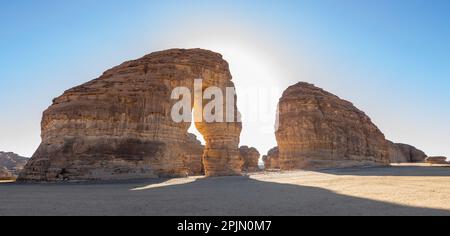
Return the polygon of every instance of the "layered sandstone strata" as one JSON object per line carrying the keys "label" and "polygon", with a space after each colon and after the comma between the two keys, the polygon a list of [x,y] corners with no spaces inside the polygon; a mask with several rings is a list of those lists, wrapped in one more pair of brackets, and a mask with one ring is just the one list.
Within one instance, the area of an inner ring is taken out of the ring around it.
{"label": "layered sandstone strata", "polygon": [[388,145],[382,132],[372,123],[370,118],[351,103],[311,84],[305,83],[298,83],[285,91],[279,102],[279,123],[276,134],[279,150],[280,167],[285,170],[296,169],[313,169],[360,166],[389,165]]}
{"label": "layered sandstone strata", "polygon": [[[228,64],[220,54],[200,49],[185,50],[181,49],[174,49],[150,54],[140,59],[126,62],[105,72],[102,76],[84,84],[68,90],[61,96],[53,100],[53,104],[44,112],[42,122],[42,143],[19,177],[20,181],[51,181],[68,180],[119,179],[186,176],[190,173],[197,173],[199,169],[198,161],[193,168],[193,157],[198,158],[198,149],[192,155],[192,140],[187,134],[190,122],[174,122],[171,116],[172,106],[179,101],[171,99],[173,89],[182,86],[194,91],[194,79],[203,78],[203,89],[213,86],[217,87],[225,94],[225,87],[234,87]],[[203,121],[195,124],[206,140],[203,156],[204,171],[208,176],[240,174],[240,162],[238,146],[241,129],[241,123],[210,122]],[[238,115],[236,105],[233,114]],[[223,115],[227,116],[227,109]]]}
{"label": "layered sandstone strata", "polygon": [[424,162],[427,156],[424,152],[420,150],[413,146],[407,144],[395,143],[388,141],[388,146],[390,161],[392,163],[413,163]]}
{"label": "layered sandstone strata", "polygon": [[275,147],[268,151],[267,155],[263,156],[264,165],[265,169],[280,169],[279,158],[279,148],[277,147]]}
{"label": "layered sandstone strata", "polygon": [[242,170],[245,171],[250,171],[250,172],[259,170],[259,161],[260,155],[259,151],[255,148],[246,146],[242,146],[239,150],[240,152],[240,156],[242,160]]}

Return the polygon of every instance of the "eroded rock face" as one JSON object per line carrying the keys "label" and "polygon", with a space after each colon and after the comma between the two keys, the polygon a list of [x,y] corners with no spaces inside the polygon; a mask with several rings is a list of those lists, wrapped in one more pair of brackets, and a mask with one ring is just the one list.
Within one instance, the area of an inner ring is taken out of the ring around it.
{"label": "eroded rock face", "polygon": [[[84,84],[68,90],[61,96],[53,100],[53,104],[44,112],[42,122],[42,143],[19,177],[20,181],[40,181],[118,179],[162,177],[179,177],[198,172],[200,168],[197,161],[191,161],[198,157],[198,150],[192,151],[192,140],[187,134],[190,123],[175,123],[171,117],[172,106],[179,101],[170,99],[173,89],[180,86],[189,88],[193,92],[194,79],[203,78],[203,88],[214,86],[220,88],[225,95],[225,87],[234,87],[228,64],[221,55],[210,51],[199,49],[184,50],[174,49],[150,54],[140,59],[126,62],[105,72],[102,76]],[[240,174],[240,162],[238,146],[242,123],[211,123],[201,122],[195,124],[206,140],[203,156],[204,169],[207,176]],[[235,105],[236,117],[238,113]]]}
{"label": "eroded rock face", "polygon": [[268,155],[263,156],[264,166],[265,164],[265,169],[280,169],[279,158],[279,149],[278,147],[274,147],[266,154]]}
{"label": "eroded rock face", "polygon": [[250,171],[250,172],[259,170],[259,161],[260,155],[259,151],[255,148],[246,146],[242,146],[239,150],[240,152],[240,156],[242,160],[242,170],[245,171]]}
{"label": "eroded rock face", "polygon": [[418,149],[413,146],[407,144],[395,143],[388,141],[389,152],[390,162],[393,163],[413,163],[424,162],[427,156],[424,152]]}
{"label": "eroded rock face", "polygon": [[284,170],[297,169],[313,169],[381,165],[389,165],[388,146],[383,134],[371,121],[369,117],[350,103],[324,90],[307,83],[299,83],[285,90],[279,104],[279,126],[276,134],[279,150],[280,167]]}

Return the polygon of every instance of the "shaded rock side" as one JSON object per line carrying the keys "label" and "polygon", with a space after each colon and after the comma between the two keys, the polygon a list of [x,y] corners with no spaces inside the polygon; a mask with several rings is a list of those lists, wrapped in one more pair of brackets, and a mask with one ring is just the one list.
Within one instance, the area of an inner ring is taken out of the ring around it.
{"label": "shaded rock side", "polygon": [[274,147],[266,154],[268,155],[263,156],[263,160],[265,169],[280,169],[279,158],[279,149],[278,147]]}
{"label": "shaded rock side", "polygon": [[427,156],[424,152],[420,150],[413,146],[407,144],[395,143],[388,141],[389,149],[389,154],[390,162],[393,163],[417,163],[424,162]]}
{"label": "shaded rock side", "polygon": [[[153,53],[136,60],[126,62],[105,72],[101,77],[68,90],[61,96],[55,99],[50,107],[44,112],[41,124],[42,143],[19,177],[20,181],[101,180],[164,177],[183,177],[192,172],[198,172],[198,168],[189,169],[191,161],[185,159],[191,149],[185,144],[191,142],[187,133],[190,122],[176,123],[171,119],[172,106],[179,101],[171,99],[172,90],[177,87],[187,87],[193,93],[194,79],[203,78],[203,89],[212,86],[220,88],[225,95],[225,87],[234,87],[228,64],[220,54],[200,49],[173,49]],[[242,123],[211,123],[201,122],[195,124],[206,140],[203,156],[204,169],[207,176],[240,174],[240,162],[238,146]],[[235,105],[235,114],[239,114]]]}
{"label": "shaded rock side", "polygon": [[242,160],[242,170],[244,171],[248,171],[252,172],[260,170],[259,169],[259,161],[260,155],[259,151],[255,148],[246,146],[242,146],[239,150],[240,152],[240,156]]}
{"label": "shaded rock side", "polygon": [[282,170],[301,169],[314,169],[385,165],[389,165],[388,145],[384,135],[371,121],[365,113],[356,108],[353,104],[311,84],[301,82],[288,88],[284,93],[279,102],[278,128],[276,134],[279,150],[280,166]]}

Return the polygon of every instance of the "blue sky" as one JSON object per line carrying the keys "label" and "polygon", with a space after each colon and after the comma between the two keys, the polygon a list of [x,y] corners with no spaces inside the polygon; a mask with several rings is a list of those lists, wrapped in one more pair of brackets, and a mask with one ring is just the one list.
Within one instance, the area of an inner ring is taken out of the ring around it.
{"label": "blue sky", "polygon": [[[365,111],[388,137],[394,141],[412,144],[433,155],[450,155],[450,123],[450,43],[450,2],[445,0],[376,0],[260,1],[181,1],[69,0],[65,1],[51,0],[0,0],[0,110],[0,150],[11,151],[30,156],[39,144],[41,112],[50,105],[52,99],[71,87],[98,77],[103,71],[124,61],[137,58],[153,51],[176,47],[199,47],[223,50],[227,60],[236,62],[231,68],[238,88],[254,82],[255,78],[241,70],[242,63],[233,49],[240,48],[244,57],[254,58],[253,70],[258,70],[257,65],[266,62],[263,68],[272,67],[271,84],[284,88],[299,81],[311,82],[353,102],[359,108]],[[250,125],[243,130],[242,144],[258,147],[263,152],[275,145],[273,136],[256,134],[255,127]]]}

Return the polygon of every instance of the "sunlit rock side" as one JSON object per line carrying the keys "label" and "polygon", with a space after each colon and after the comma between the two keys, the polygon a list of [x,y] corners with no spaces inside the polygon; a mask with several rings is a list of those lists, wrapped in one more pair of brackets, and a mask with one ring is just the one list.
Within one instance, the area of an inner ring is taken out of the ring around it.
{"label": "sunlit rock side", "polygon": [[245,171],[251,172],[258,171],[259,169],[259,163],[260,155],[259,151],[255,148],[253,147],[243,146],[239,149],[240,152],[240,156],[242,160],[242,170]]}
{"label": "sunlit rock side", "polygon": [[279,125],[276,135],[279,151],[280,166],[282,170],[335,168],[361,166],[381,166],[389,164],[388,145],[384,135],[371,121],[369,117],[350,103],[326,91],[311,84],[301,82],[288,88],[284,93],[279,102]]}
{"label": "sunlit rock side", "polygon": [[[193,90],[194,79],[203,78],[203,88],[214,86],[220,88],[225,95],[225,87],[234,87],[228,64],[220,54],[200,49],[173,49],[153,53],[136,60],[126,62],[105,72],[101,77],[68,90],[61,96],[55,99],[50,107],[44,112],[42,122],[42,143],[19,177],[19,181],[101,180],[162,177],[180,177],[197,172],[202,168],[207,176],[228,175],[239,175],[241,170],[238,146],[242,123],[196,123],[196,127],[204,137],[206,143],[203,154],[203,168],[197,163],[193,169],[192,158],[198,158],[198,149],[191,153],[192,149],[186,144],[192,141],[187,134],[190,123],[175,123],[171,118],[171,108],[177,101],[171,99],[172,89],[182,86]],[[239,114],[235,105],[235,115]]]}

